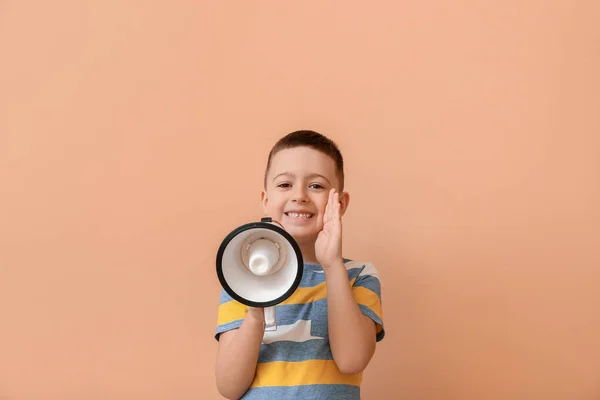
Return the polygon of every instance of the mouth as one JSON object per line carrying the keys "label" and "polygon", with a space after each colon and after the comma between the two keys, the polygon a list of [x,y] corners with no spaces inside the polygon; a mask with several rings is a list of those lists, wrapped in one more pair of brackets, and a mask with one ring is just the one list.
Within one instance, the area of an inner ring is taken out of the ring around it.
{"label": "mouth", "polygon": [[314,214],[306,212],[286,212],[284,213],[287,217],[295,219],[300,219],[304,220],[312,218],[314,215]]}

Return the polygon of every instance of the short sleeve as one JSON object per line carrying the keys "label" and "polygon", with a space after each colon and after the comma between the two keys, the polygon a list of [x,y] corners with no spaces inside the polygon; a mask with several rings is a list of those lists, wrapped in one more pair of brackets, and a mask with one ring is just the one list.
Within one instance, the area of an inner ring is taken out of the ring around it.
{"label": "short sleeve", "polygon": [[376,325],[376,339],[379,343],[384,337],[385,333],[383,318],[383,312],[381,290],[381,285],[375,266],[370,263],[365,263],[360,272],[354,281],[352,288],[354,296],[362,313],[373,320]]}
{"label": "short sleeve", "polygon": [[236,329],[240,327],[247,313],[248,307],[235,300],[221,288],[221,290],[217,320],[217,325],[215,333],[215,339],[218,340],[221,333],[231,330]]}

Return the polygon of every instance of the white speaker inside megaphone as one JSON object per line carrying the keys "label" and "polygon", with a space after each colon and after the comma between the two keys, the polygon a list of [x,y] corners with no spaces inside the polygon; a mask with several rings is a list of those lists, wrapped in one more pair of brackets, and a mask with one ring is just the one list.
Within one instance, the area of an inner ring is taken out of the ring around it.
{"label": "white speaker inside megaphone", "polygon": [[266,325],[271,328],[274,324],[274,306],[282,302],[292,295],[300,283],[303,271],[303,260],[298,244],[280,225],[274,222],[269,218],[264,218],[259,222],[255,222],[243,225],[235,229],[225,237],[218,250],[216,266],[218,278],[225,291],[234,299],[247,306],[265,308]]}

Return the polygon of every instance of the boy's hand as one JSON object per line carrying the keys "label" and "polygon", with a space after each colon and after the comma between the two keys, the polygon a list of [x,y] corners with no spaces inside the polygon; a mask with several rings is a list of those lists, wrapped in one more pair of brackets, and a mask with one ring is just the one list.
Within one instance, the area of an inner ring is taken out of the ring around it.
{"label": "boy's hand", "polygon": [[315,253],[317,260],[324,269],[328,268],[339,262],[343,264],[342,253],[342,226],[340,214],[340,207],[339,194],[334,189],[330,189],[329,198],[323,216],[323,226],[317,237],[315,245]]}
{"label": "boy's hand", "polygon": [[248,316],[260,322],[264,322],[264,317],[265,319],[264,313],[264,309],[262,308],[248,307]]}

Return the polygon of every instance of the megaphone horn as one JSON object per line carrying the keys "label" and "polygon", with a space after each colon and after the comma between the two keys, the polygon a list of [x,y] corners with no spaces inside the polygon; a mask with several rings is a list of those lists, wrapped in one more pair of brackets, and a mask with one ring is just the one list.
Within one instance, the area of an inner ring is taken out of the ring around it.
{"label": "megaphone horn", "polygon": [[217,252],[216,267],[217,276],[223,288],[232,298],[249,307],[264,308],[265,316],[265,330],[277,330],[275,307],[292,295],[299,285],[303,274],[303,258],[298,244],[289,233],[285,231],[281,225],[266,216],[259,222],[253,222],[237,227],[224,238]]}

